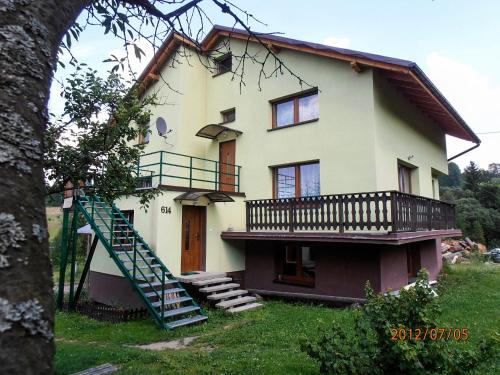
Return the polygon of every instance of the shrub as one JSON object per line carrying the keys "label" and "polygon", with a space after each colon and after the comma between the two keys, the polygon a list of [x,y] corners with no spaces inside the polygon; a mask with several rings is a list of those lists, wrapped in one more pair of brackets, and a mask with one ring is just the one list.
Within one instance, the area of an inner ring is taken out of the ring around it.
{"label": "shrub", "polygon": [[[375,294],[368,282],[365,289],[367,302],[355,315],[355,335],[335,323],[330,331],[321,335],[317,341],[307,341],[302,344],[302,350],[320,363],[320,371],[324,374],[364,374],[368,375],[395,374],[465,374],[477,366],[481,360],[491,355],[490,350],[495,347],[484,340],[476,349],[461,349],[452,345],[450,341],[422,339],[424,332],[437,327],[436,319],[440,312],[432,290],[429,286],[427,272],[421,271],[417,277],[416,287],[401,291],[399,296],[391,294]],[[421,329],[421,339],[394,340],[394,330],[399,328],[416,332]]]}

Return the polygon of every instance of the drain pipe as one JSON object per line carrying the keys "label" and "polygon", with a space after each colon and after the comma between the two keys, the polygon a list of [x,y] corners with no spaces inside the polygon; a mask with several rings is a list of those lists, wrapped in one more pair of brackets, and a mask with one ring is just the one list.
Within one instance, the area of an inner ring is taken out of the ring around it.
{"label": "drain pipe", "polygon": [[460,153],[455,155],[452,157],[447,159],[448,163],[449,162],[454,159],[459,157],[477,148],[480,146],[480,142],[479,142],[472,147]]}

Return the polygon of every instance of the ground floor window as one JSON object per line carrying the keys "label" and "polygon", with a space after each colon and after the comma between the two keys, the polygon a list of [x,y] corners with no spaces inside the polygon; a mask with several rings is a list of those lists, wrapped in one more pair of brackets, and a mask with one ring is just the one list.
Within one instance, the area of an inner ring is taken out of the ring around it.
{"label": "ground floor window", "polygon": [[[123,246],[133,246],[133,233],[132,229],[127,226],[124,221],[117,217],[113,224],[113,244],[116,245],[120,244]],[[122,214],[129,223],[133,225],[134,219],[134,210],[121,210]]]}
{"label": "ground floor window", "polygon": [[277,250],[276,269],[276,281],[279,282],[307,286],[314,286],[315,280],[315,268],[314,250],[311,246],[307,246],[294,244],[284,244]]}

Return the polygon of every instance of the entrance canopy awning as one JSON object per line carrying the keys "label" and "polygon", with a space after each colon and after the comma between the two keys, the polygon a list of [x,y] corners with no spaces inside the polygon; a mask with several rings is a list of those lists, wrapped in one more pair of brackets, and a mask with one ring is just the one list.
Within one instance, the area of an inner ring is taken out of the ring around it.
{"label": "entrance canopy awning", "polygon": [[196,134],[196,136],[202,137],[210,139],[217,139],[220,135],[233,133],[236,137],[242,134],[242,132],[238,130],[230,128],[221,124],[210,124],[201,128]]}
{"label": "entrance canopy awning", "polygon": [[187,201],[195,203],[204,203],[204,201],[208,200],[208,202],[235,202],[232,198],[226,194],[221,192],[200,191],[202,192],[187,192],[180,195],[173,199],[176,201],[180,201],[182,204],[182,201]]}

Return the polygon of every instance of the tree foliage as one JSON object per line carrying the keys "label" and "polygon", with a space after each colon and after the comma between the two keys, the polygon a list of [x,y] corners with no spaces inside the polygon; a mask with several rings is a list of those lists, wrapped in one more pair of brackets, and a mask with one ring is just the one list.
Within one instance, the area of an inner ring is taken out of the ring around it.
{"label": "tree foliage", "polygon": [[[90,186],[91,191],[110,201],[121,195],[135,194],[137,179],[134,167],[143,151],[143,145],[136,145],[140,133],[145,133],[150,116],[150,107],[156,104],[154,96],[139,99],[135,89],[129,86],[117,75],[112,73],[106,78],[100,78],[95,71],[89,69],[83,70],[77,69],[68,79],[63,94],[65,101],[63,116],[52,120],[45,134],[45,153],[44,166],[47,178],[52,184],[51,190],[59,191],[64,190],[66,183],[70,180],[74,185],[81,181]],[[140,194],[141,203],[146,204],[156,194],[156,190],[142,190]]]}
{"label": "tree foliage", "polygon": [[440,176],[439,179],[439,185],[442,187],[460,187],[462,183],[462,177],[461,172],[459,167],[456,163],[452,162],[448,163],[448,175]]}
{"label": "tree foliage", "polygon": [[[403,289],[398,296],[391,294],[375,294],[368,283],[366,289],[367,302],[356,314],[354,335],[345,327],[334,322],[331,330],[325,333],[320,333],[319,339],[302,343],[302,348],[306,353],[320,363],[320,372],[324,374],[374,375],[393,374],[423,375],[428,374],[465,374],[477,367],[480,362],[490,356],[494,346],[488,344],[491,339],[483,340],[478,347],[471,349],[461,349],[444,340],[433,340],[423,334],[442,326],[437,320],[440,310],[429,284],[426,270],[420,270],[415,288]],[[406,336],[403,340],[399,333],[404,331]],[[419,329],[420,331],[419,339],[415,338]],[[407,337],[412,329],[412,338]]]}
{"label": "tree foliage", "polygon": [[486,170],[481,170],[472,160],[469,165],[466,167],[464,169],[463,175],[464,189],[470,190],[477,193],[480,184],[488,179]]}
{"label": "tree foliage", "polygon": [[457,223],[464,235],[470,237],[472,240],[487,244],[490,247],[500,246],[500,181],[496,178],[494,173],[489,172],[479,168],[473,161],[464,170],[462,175],[463,183],[462,187],[450,186],[442,186],[440,194],[442,200],[456,204]]}

